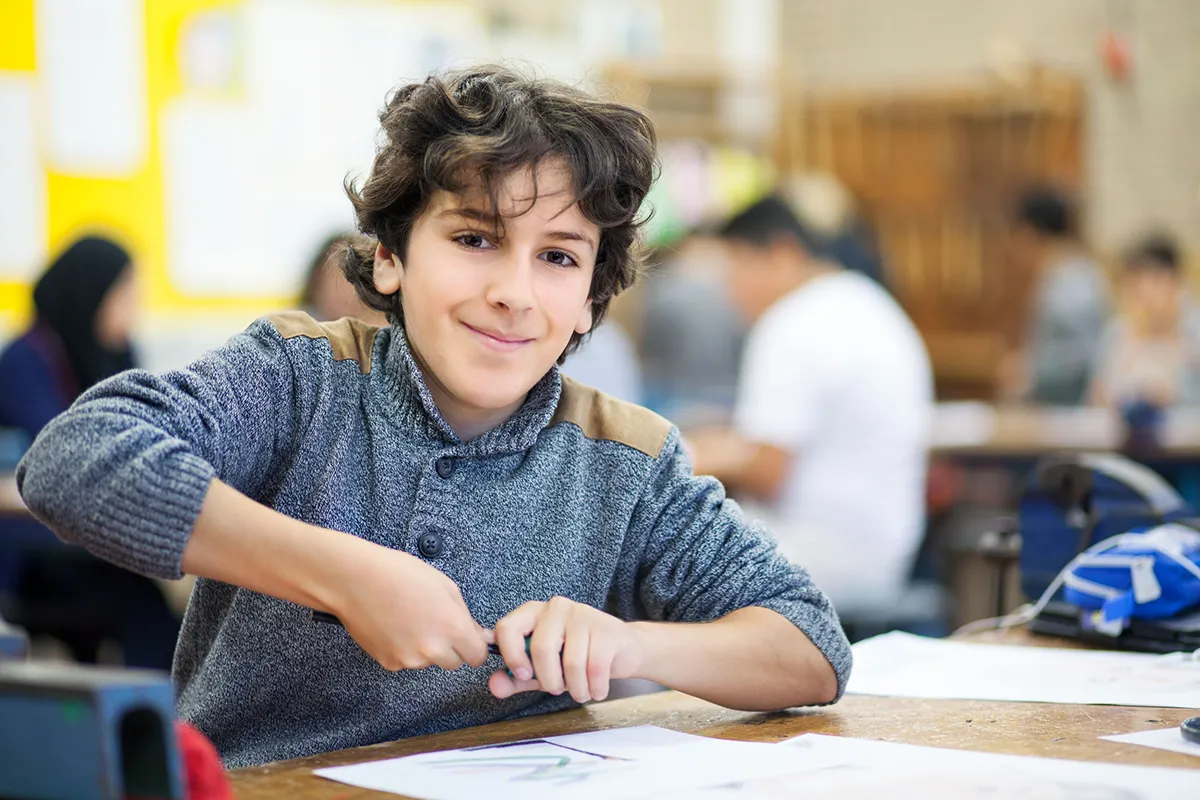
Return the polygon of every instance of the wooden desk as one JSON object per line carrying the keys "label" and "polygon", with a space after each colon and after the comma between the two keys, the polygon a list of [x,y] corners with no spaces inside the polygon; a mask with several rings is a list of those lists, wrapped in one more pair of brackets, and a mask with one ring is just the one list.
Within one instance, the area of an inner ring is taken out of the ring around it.
{"label": "wooden desk", "polygon": [[[1130,764],[1195,768],[1200,784],[1200,758],[1176,753],[1101,740],[1097,737],[1177,725],[1197,712],[1185,710],[1073,705],[912,699],[848,696],[834,707],[765,714],[730,711],[672,691],[601,703],[572,711],[326,754],[235,771],[230,775],[239,800],[278,798],[346,800],[395,797],[313,777],[313,769],[438,750],[627,726],[648,724],[685,732],[745,741],[776,742],[808,732],[968,750]],[[1035,645],[1063,644],[1017,632],[989,636],[987,640]]]}

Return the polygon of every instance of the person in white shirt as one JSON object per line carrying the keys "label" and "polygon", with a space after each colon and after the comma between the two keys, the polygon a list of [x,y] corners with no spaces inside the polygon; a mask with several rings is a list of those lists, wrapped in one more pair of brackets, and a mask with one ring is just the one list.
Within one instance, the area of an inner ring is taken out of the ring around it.
{"label": "person in white shirt", "polygon": [[807,566],[843,616],[890,606],[904,589],[923,534],[927,445],[933,406],[932,372],[925,346],[909,318],[886,291],[866,277],[820,259],[820,243],[781,200],[770,196],[731,219],[721,233],[730,254],[730,290],[735,303],[753,325],[746,345],[732,430],[696,432],[688,437],[697,473],[716,475],[740,497],[749,514],[770,523],[786,556]]}

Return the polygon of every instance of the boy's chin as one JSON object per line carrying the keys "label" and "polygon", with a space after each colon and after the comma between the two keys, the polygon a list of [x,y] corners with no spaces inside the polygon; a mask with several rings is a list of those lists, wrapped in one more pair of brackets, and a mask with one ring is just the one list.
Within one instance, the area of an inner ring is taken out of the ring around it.
{"label": "boy's chin", "polygon": [[490,381],[486,378],[482,377],[456,393],[460,399],[476,409],[501,410],[509,408],[520,403],[541,377],[536,380],[498,384],[494,379]]}

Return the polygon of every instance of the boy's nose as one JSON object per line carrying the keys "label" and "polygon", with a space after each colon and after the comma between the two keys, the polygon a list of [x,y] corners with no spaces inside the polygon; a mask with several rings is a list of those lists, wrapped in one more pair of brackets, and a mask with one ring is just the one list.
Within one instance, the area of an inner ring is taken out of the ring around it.
{"label": "boy's nose", "polygon": [[532,308],[534,304],[534,294],[532,282],[532,268],[525,257],[508,258],[493,274],[488,291],[488,302],[513,312],[521,312]]}

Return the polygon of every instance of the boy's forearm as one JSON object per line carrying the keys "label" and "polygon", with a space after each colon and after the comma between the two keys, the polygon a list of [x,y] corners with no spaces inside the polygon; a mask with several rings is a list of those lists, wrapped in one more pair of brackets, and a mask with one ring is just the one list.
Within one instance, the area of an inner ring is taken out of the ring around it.
{"label": "boy's forearm", "polygon": [[642,622],[631,623],[638,631],[643,653],[637,676],[730,708],[754,711],[763,711],[831,702],[837,695],[837,680],[834,670],[819,649],[792,622],[773,611],[759,607],[744,608],[711,623],[693,624]]}
{"label": "boy's forearm", "polygon": [[183,572],[221,581],[324,611],[333,611],[334,587],[345,584],[342,578],[352,579],[352,561],[358,548],[373,545],[351,535],[325,529],[295,520],[254,501],[214,478],[183,554]]}

